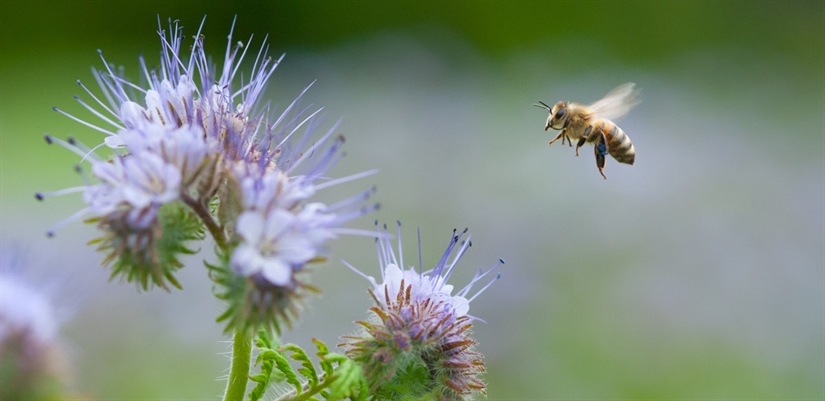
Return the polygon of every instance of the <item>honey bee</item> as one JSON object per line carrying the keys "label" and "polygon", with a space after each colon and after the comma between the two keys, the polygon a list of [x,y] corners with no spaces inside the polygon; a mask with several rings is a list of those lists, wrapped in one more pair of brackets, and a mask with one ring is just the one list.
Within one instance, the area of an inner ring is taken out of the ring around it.
{"label": "honey bee", "polygon": [[571,102],[560,101],[552,107],[541,101],[533,105],[550,111],[546,122],[545,131],[551,129],[562,130],[549,144],[561,139],[563,145],[566,139],[571,147],[574,140],[578,141],[576,147],[576,156],[578,156],[578,149],[586,143],[593,143],[597,167],[601,175],[606,179],[603,170],[605,163],[605,156],[609,154],[620,163],[633,164],[635,160],[635,149],[630,139],[621,128],[611,121],[624,115],[639,103],[638,97],[639,91],[633,83],[626,83],[615,88],[602,98],[589,106]]}

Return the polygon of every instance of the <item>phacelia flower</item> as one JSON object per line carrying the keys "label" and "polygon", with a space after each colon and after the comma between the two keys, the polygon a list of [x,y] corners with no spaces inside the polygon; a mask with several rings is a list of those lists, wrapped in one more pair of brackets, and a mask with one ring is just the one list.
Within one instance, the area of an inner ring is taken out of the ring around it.
{"label": "phacelia flower", "polygon": [[354,231],[341,228],[342,223],[374,210],[378,206],[359,207],[371,195],[372,189],[332,205],[307,200],[324,184],[335,184],[332,180],[316,186],[308,175],[289,176],[280,169],[255,173],[236,174],[243,177],[237,189],[240,199],[238,205],[240,210],[233,229],[238,242],[229,259],[229,265],[235,276],[243,278],[243,285],[227,283],[226,288],[238,291],[237,295],[227,295],[232,315],[227,317],[233,325],[249,326],[270,325],[279,331],[282,324],[289,325],[301,309],[303,299],[310,293],[318,292],[315,288],[307,284],[302,278],[306,265],[326,260],[326,242],[340,234]]}
{"label": "phacelia flower", "polygon": [[[211,269],[217,282],[228,287],[220,294],[244,294],[233,312],[272,315],[272,299],[281,299],[282,306],[293,307],[288,297],[303,285],[295,276],[306,264],[324,259],[325,242],[346,231],[341,225],[378,207],[363,205],[372,189],[330,205],[311,199],[319,190],[372,174],[374,170],[332,180],[326,173],[340,160],[343,137],[334,135],[335,126],[317,139],[314,135],[320,109],[312,111],[300,101],[309,86],[279,113],[261,99],[269,79],[281,60],[268,57],[266,39],[258,51],[249,52],[254,59],[251,72],[241,73],[241,65],[253,41],[233,43],[230,35],[222,65],[213,65],[204,50],[205,39],[199,29],[192,44],[185,44],[180,23],[170,21],[166,32],[158,20],[158,33],[161,39],[160,68],[150,70],[141,56],[140,61],[143,86],[128,80],[122,72],[103,60],[106,69],[93,72],[103,96],[98,96],[78,81],[93,103],[77,99],[101,123],[92,123],[54,108],[74,120],[105,135],[101,143],[91,149],[72,139],[65,141],[47,135],[47,142],[60,144],[79,155],[92,169],[87,185],[36,195],[41,201],[44,197],[80,191],[87,206],[51,229],[78,219],[97,223],[104,236],[92,242],[108,254],[104,262],[112,265],[113,274],[138,283],[144,289],[151,285],[180,287],[172,274],[182,266],[176,255],[194,253],[184,244],[203,238],[208,230],[218,246],[222,272]],[[111,155],[98,156],[98,148],[110,149]],[[278,288],[278,296],[271,295],[271,288]],[[246,283],[239,287],[236,278]]]}
{"label": "phacelia flower", "polygon": [[474,350],[476,343],[471,337],[472,321],[478,319],[468,314],[471,301],[498,279],[499,274],[473,295],[469,296],[472,286],[486,277],[504,262],[500,259],[498,264],[487,270],[479,270],[470,283],[457,292],[447,282],[458,261],[471,245],[470,240],[462,241],[463,232],[458,234],[454,231],[447,249],[433,269],[422,271],[419,239],[419,269],[404,267],[399,225],[399,257],[397,258],[386,233],[377,241],[379,262],[382,276],[381,283],[349,266],[368,280],[373,285],[369,291],[375,303],[370,320],[356,322],[363,327],[359,334],[344,337],[343,345],[347,355],[361,365],[376,399],[418,399],[463,400],[485,391],[486,387],[480,376],[484,371],[482,355]]}
{"label": "phacelia flower", "polygon": [[[164,31],[159,20],[158,28],[162,46],[160,69],[149,70],[142,56],[140,62],[147,87],[133,83],[104,60],[105,70],[93,72],[104,96],[97,96],[78,80],[80,85],[94,101],[91,105],[76,97],[87,110],[104,122],[103,126],[88,122],[55,108],[59,112],[105,135],[104,141],[92,150],[73,140],[64,141],[48,136],[47,141],[60,144],[81,155],[83,161],[90,162],[92,176],[100,182],[71,190],[86,192],[86,198],[104,195],[105,203],[90,203],[88,207],[67,221],[90,215],[111,221],[107,215],[129,208],[132,216],[141,214],[144,220],[124,221],[125,226],[142,223],[135,228],[145,228],[155,215],[140,212],[148,207],[156,208],[178,200],[196,204],[206,204],[211,201],[227,169],[222,165],[227,159],[251,162],[250,151],[270,147],[270,142],[262,145],[260,136],[272,136],[273,130],[284,128],[269,124],[267,114],[257,110],[259,95],[278,63],[265,55],[266,43],[262,46],[247,82],[238,82],[236,75],[247,50],[242,43],[232,48],[231,35],[221,76],[214,76],[216,67],[208,62],[204,49],[204,39],[199,32],[188,56],[182,52],[184,36],[178,22],[169,22],[169,32]],[[93,151],[104,145],[114,151],[113,155],[102,159]],[[282,118],[290,115],[291,105]]]}

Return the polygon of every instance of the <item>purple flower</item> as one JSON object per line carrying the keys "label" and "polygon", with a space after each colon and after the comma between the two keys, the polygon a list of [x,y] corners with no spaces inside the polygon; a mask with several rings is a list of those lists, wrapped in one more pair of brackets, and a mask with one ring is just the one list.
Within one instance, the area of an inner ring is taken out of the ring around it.
{"label": "purple flower", "polygon": [[[327,240],[335,238],[338,233],[352,232],[339,227],[347,221],[374,210],[377,206],[358,207],[369,197],[371,190],[331,206],[318,202],[306,202],[320,187],[314,184],[310,175],[289,176],[280,169],[255,173],[247,171],[240,183],[241,211],[235,223],[235,230],[242,240],[231,256],[231,265],[235,272],[243,276],[257,275],[274,285],[292,287],[296,284],[292,273],[302,270],[305,264],[316,260],[323,255]],[[327,180],[326,185],[335,183]],[[241,176],[243,172],[235,174]]]}
{"label": "purple flower", "polygon": [[[146,271],[136,275],[162,285],[164,278],[174,282],[167,264],[180,265],[162,246],[186,253],[188,249],[176,246],[183,239],[197,239],[206,226],[220,247],[230,256],[229,266],[237,275],[254,278],[255,283],[293,287],[297,285],[292,275],[310,262],[323,259],[325,242],[343,232],[359,232],[341,228],[341,224],[371,211],[378,206],[363,206],[371,190],[330,205],[310,201],[317,191],[374,173],[370,171],[332,180],[326,173],[340,160],[343,137],[333,135],[336,126],[315,140],[314,135],[318,112],[299,105],[308,87],[280,113],[272,113],[269,103],[260,104],[268,80],[281,60],[268,57],[266,40],[250,57],[254,57],[251,73],[239,72],[252,42],[234,44],[230,36],[222,66],[212,65],[204,50],[204,39],[199,30],[192,45],[184,44],[185,37],[177,21],[170,22],[166,32],[158,20],[158,31],[161,41],[161,67],[150,71],[141,56],[140,63],[147,86],[132,83],[104,60],[105,69],[93,73],[103,95],[98,96],[80,83],[93,102],[78,101],[102,123],[92,123],[54,108],[59,112],[106,136],[93,149],[73,140],[64,141],[47,135],[48,143],[57,143],[80,155],[91,167],[92,183],[36,196],[40,198],[82,191],[87,206],[54,227],[88,216],[104,231],[100,249],[112,251],[106,261],[127,259],[120,268],[130,280],[132,264]],[[186,206],[202,225],[175,221],[178,211],[162,212],[167,207]],[[95,151],[104,146],[114,154],[101,158]],[[182,226],[193,229],[167,236],[168,232]]]}
{"label": "purple flower", "polygon": [[296,214],[285,209],[275,208],[263,216],[253,211],[244,212],[238,219],[237,230],[243,241],[233,253],[231,263],[236,272],[244,276],[259,274],[271,284],[282,286],[290,286],[293,280],[293,269],[299,269],[319,255],[319,250],[327,240],[336,236],[332,230],[335,216],[324,213],[324,205],[316,203],[309,205]]}
{"label": "purple flower", "polygon": [[356,322],[363,328],[359,334],[345,337],[344,347],[348,356],[361,364],[372,387],[372,395],[382,399],[394,399],[403,395],[439,399],[466,399],[474,394],[485,391],[485,384],[479,377],[484,370],[481,354],[474,350],[476,342],[470,337],[473,317],[468,314],[471,301],[490,286],[500,275],[491,280],[470,298],[469,294],[473,285],[486,277],[503,263],[502,261],[486,271],[480,270],[467,286],[454,293],[454,287],[447,282],[457,263],[471,245],[469,239],[462,241],[463,232],[458,234],[454,231],[449,246],[432,270],[423,271],[419,252],[419,269],[404,267],[399,225],[399,257],[393,250],[386,231],[377,242],[380,269],[382,274],[381,283],[349,266],[372,284],[370,291],[376,305],[370,309],[373,314],[371,320]]}

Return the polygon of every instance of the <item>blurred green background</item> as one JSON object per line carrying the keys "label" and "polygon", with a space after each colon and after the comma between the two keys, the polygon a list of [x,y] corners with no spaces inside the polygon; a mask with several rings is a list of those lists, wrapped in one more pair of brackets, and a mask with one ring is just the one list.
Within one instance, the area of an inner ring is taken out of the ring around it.
{"label": "blurred green background", "polygon": [[[0,11],[0,250],[22,255],[29,272],[43,281],[60,282],[60,301],[74,310],[62,327],[73,370],[72,393],[95,399],[217,399],[223,389],[229,346],[214,319],[220,311],[199,258],[192,258],[180,278],[185,291],[138,293],[132,285],[107,281],[109,272],[98,266],[101,257],[85,244],[96,232],[76,222],[48,240],[43,232],[82,206],[79,195],[34,202],[33,192],[79,185],[83,180],[71,169],[79,157],[42,140],[45,133],[99,144],[101,135],[50,110],[53,105],[97,123],[71,96],[84,95],[74,80],[95,86],[89,67],[102,68],[96,49],[137,80],[139,53],[158,63],[157,17],[179,19],[190,37],[205,16],[206,51],[221,60],[233,17],[237,15],[234,41],[254,37],[253,50],[268,33],[271,55],[287,54],[268,88],[273,104],[283,108],[307,83],[318,80],[305,99],[325,108],[327,127],[340,117],[348,155],[335,171],[339,176],[378,167],[380,174],[324,193],[329,201],[376,184],[383,210],[350,226],[370,229],[373,220],[404,223],[408,256],[415,252],[415,226],[421,226],[425,262],[435,263],[454,228],[470,227],[474,244],[453,279],[462,286],[478,267],[492,265],[500,256],[508,261],[501,280],[474,302],[470,313],[487,320],[474,328],[488,367],[489,399],[648,399],[824,399],[825,388],[825,2],[582,1],[350,2],[198,2],[2,1]],[[607,182],[600,177],[588,150],[578,159],[567,146],[546,144],[556,134],[543,131],[546,113],[530,105],[539,100],[593,102],[619,84],[631,81],[643,88],[643,103],[618,122],[637,146],[636,166],[607,161]],[[378,275],[372,240],[346,236],[332,244],[332,261],[314,276],[324,293],[283,340],[308,345],[312,336],[334,344],[339,335],[351,333],[370,305],[366,282],[337,261],[343,258],[369,274]]]}

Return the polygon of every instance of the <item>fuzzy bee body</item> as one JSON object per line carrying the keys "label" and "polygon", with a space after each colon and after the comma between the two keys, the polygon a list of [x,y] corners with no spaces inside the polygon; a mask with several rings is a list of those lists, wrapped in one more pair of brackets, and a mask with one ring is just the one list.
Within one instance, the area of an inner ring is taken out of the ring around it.
{"label": "fuzzy bee body", "polygon": [[605,160],[605,155],[609,154],[619,162],[632,165],[635,161],[635,149],[630,139],[623,130],[609,119],[622,116],[639,103],[637,97],[639,92],[633,83],[627,83],[616,88],[610,92],[603,98],[589,106],[576,103],[560,101],[552,107],[542,102],[535,105],[549,111],[545,130],[553,129],[561,131],[549,144],[561,139],[563,145],[566,140],[571,147],[573,141],[577,141],[576,156],[578,156],[578,149],[586,143],[594,144],[594,152],[597,166],[601,175],[606,179],[603,171]]}
{"label": "fuzzy bee body", "polygon": [[604,119],[594,123],[594,131],[597,127],[605,133],[605,137],[607,141],[607,151],[614,159],[621,163],[633,165],[635,161],[635,149],[630,139],[621,128],[609,120]]}

